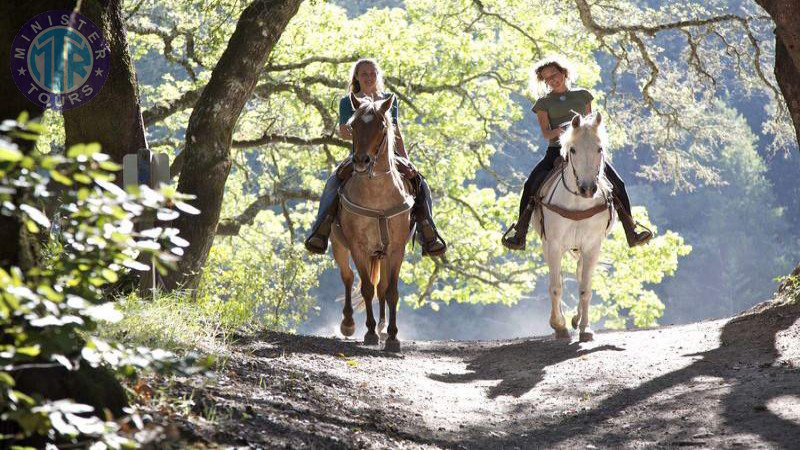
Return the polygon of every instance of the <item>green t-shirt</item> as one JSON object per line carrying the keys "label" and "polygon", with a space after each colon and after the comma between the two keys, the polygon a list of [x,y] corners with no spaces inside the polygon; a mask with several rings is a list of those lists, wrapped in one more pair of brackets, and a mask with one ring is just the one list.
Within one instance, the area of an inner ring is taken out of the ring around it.
{"label": "green t-shirt", "polygon": [[[592,101],[593,97],[589,91],[581,89],[569,90],[567,92],[559,94],[552,92],[538,99],[532,107],[532,112],[547,111],[552,130],[572,120],[576,113],[582,114],[586,114],[586,105]],[[558,138],[550,139],[550,143],[554,143],[558,142]]]}

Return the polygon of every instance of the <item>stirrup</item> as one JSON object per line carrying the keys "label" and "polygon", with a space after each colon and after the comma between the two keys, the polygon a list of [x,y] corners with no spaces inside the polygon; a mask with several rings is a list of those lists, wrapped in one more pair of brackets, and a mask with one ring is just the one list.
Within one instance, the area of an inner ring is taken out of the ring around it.
{"label": "stirrup", "polygon": [[325,254],[327,249],[328,239],[324,239],[316,234],[310,236],[306,239],[304,243],[305,247],[310,253],[317,254]]}
{"label": "stirrup", "polygon": [[517,224],[515,221],[503,235],[501,241],[504,246],[510,249],[515,250],[524,250],[526,247],[526,239],[522,239],[520,243],[512,242],[508,237],[512,230],[515,231],[515,238],[519,238],[519,231],[517,228]]}
{"label": "stirrup", "polygon": [[[426,219],[422,222],[428,222],[428,226],[430,226],[434,233],[434,237],[430,240],[426,241],[424,232],[421,229],[425,226],[420,224],[417,228],[417,232],[419,233],[418,238],[422,252],[422,256],[436,256],[443,255],[447,249],[447,242],[441,237],[433,224]],[[442,247],[439,249],[431,251],[427,249],[441,241]]]}
{"label": "stirrup", "polygon": [[[307,237],[304,242],[304,246],[310,253],[317,254],[325,254],[327,250],[331,227],[335,218],[333,215],[327,214],[318,227],[312,230],[312,234]],[[327,229],[327,233],[323,231]]]}
{"label": "stirrup", "polygon": [[[654,233],[649,228],[638,222],[635,222],[634,225],[633,235],[638,239],[632,243],[629,242],[629,247],[634,247],[647,244],[654,236]],[[641,226],[645,230],[640,232],[635,231],[637,226]],[[643,235],[640,241],[638,238]]]}

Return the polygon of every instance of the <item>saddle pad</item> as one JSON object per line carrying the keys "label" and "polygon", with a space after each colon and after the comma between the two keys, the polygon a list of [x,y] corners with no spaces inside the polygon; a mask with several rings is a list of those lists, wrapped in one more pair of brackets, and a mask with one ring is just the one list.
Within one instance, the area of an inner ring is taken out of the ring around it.
{"label": "saddle pad", "polygon": [[553,186],[557,181],[561,173],[562,167],[565,163],[565,159],[560,156],[554,161],[554,166],[548,174],[544,181],[535,195],[536,203],[541,203],[541,200],[551,191]]}

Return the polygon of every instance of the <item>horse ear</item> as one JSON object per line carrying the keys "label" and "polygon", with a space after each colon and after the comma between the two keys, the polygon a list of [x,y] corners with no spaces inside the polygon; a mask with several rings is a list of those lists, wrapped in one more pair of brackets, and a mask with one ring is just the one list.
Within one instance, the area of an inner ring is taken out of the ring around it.
{"label": "horse ear", "polygon": [[580,127],[581,121],[581,116],[578,114],[576,114],[574,118],[572,120],[571,124],[573,128],[577,128]]}
{"label": "horse ear", "polygon": [[394,94],[390,94],[383,102],[380,106],[378,110],[378,111],[380,115],[384,115],[389,109],[393,105],[395,98]]}
{"label": "horse ear", "polygon": [[354,110],[356,110],[361,106],[361,102],[360,101],[355,95],[352,91],[349,96],[352,105]]}
{"label": "horse ear", "polygon": [[600,113],[598,112],[597,112],[594,118],[593,124],[595,127],[600,125],[601,123],[602,117]]}

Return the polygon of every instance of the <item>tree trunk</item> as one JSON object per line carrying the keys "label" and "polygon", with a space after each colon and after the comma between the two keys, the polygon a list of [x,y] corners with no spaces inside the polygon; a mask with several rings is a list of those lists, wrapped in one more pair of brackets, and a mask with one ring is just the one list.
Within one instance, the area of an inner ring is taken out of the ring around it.
{"label": "tree trunk", "polygon": [[[138,98],[135,87],[126,91],[118,88],[115,78],[133,79],[121,18],[121,9],[118,0],[84,2],[84,10],[79,11],[99,26],[111,46],[112,58],[112,71],[103,89],[91,102],[67,112],[65,116],[67,143],[98,141],[102,143],[105,151],[120,161],[113,150],[122,147],[113,143],[127,143],[135,150],[145,137],[140,118],[138,136],[123,129],[122,121],[115,121],[113,127],[105,122],[114,120],[110,110],[123,115],[134,105],[138,117]],[[116,416],[123,415],[122,408],[128,404],[125,392],[113,374],[105,368],[94,368],[84,365],[79,371],[68,371],[62,368],[32,369],[15,373],[16,388],[29,395],[37,394],[51,400],[67,398],[94,406],[99,415],[106,408]],[[32,119],[40,117],[44,111],[42,107],[31,102],[19,91],[12,78],[8,66],[13,39],[26,21],[40,13],[50,10],[73,10],[75,1],[49,0],[48,1],[0,2],[0,60],[4,61],[5,70],[0,70],[0,94],[4,100],[0,104],[0,120],[17,118],[20,112],[28,111]],[[13,265],[28,270],[26,262],[32,260],[32,241],[19,221],[14,218],[0,216],[0,266],[7,270]],[[31,151],[34,142],[20,141],[22,151]],[[9,424],[0,422],[0,435],[15,428]],[[105,97],[113,100],[101,100]]]}
{"label": "tree trunk", "polygon": [[776,24],[775,34],[776,38],[775,73],[778,84],[783,95],[795,128],[797,140],[800,145],[800,3],[795,0],[756,0],[759,5],[766,10]]}
{"label": "tree trunk", "polygon": [[[28,20],[41,12],[54,9],[72,9],[71,1],[57,1],[49,0],[47,1],[15,2],[0,2],[0,60],[3,64],[0,73],[0,121],[17,118],[21,112],[27,111],[31,119],[39,118],[42,114],[44,109],[28,100],[16,86],[9,68],[9,64],[12,48],[12,43],[17,33]],[[24,231],[22,225],[16,218],[0,215],[0,267],[7,269],[12,266],[25,266],[24,261],[28,260],[30,249],[28,245],[23,245],[24,237]],[[34,142],[28,141],[19,141],[20,150],[26,152],[33,148]]]}
{"label": "tree trunk", "polygon": [[182,237],[191,242],[176,270],[165,279],[166,288],[170,290],[178,288],[189,289],[196,287],[198,276],[206,260],[213,241],[219,219],[225,184],[231,165],[230,151],[233,129],[246,102],[252,94],[264,64],[289,21],[296,14],[302,0],[256,0],[244,10],[225,51],[213,71],[209,82],[194,108],[187,127],[184,152],[186,156],[179,180],[178,191],[198,197],[190,203],[202,211],[199,216],[182,216],[174,222]]}
{"label": "tree trunk", "polygon": [[[139,148],[146,147],[145,131],[141,116],[139,95],[135,72],[128,50],[126,29],[123,22],[121,0],[90,0],[83,2],[80,13],[95,23],[101,30],[110,47],[111,65],[107,80],[98,94],[83,106],[64,111],[64,122],[67,147],[77,143],[100,142],[104,153],[109,154],[115,162],[121,164],[124,156],[131,153],[136,153]],[[121,185],[121,177],[117,182]]]}

